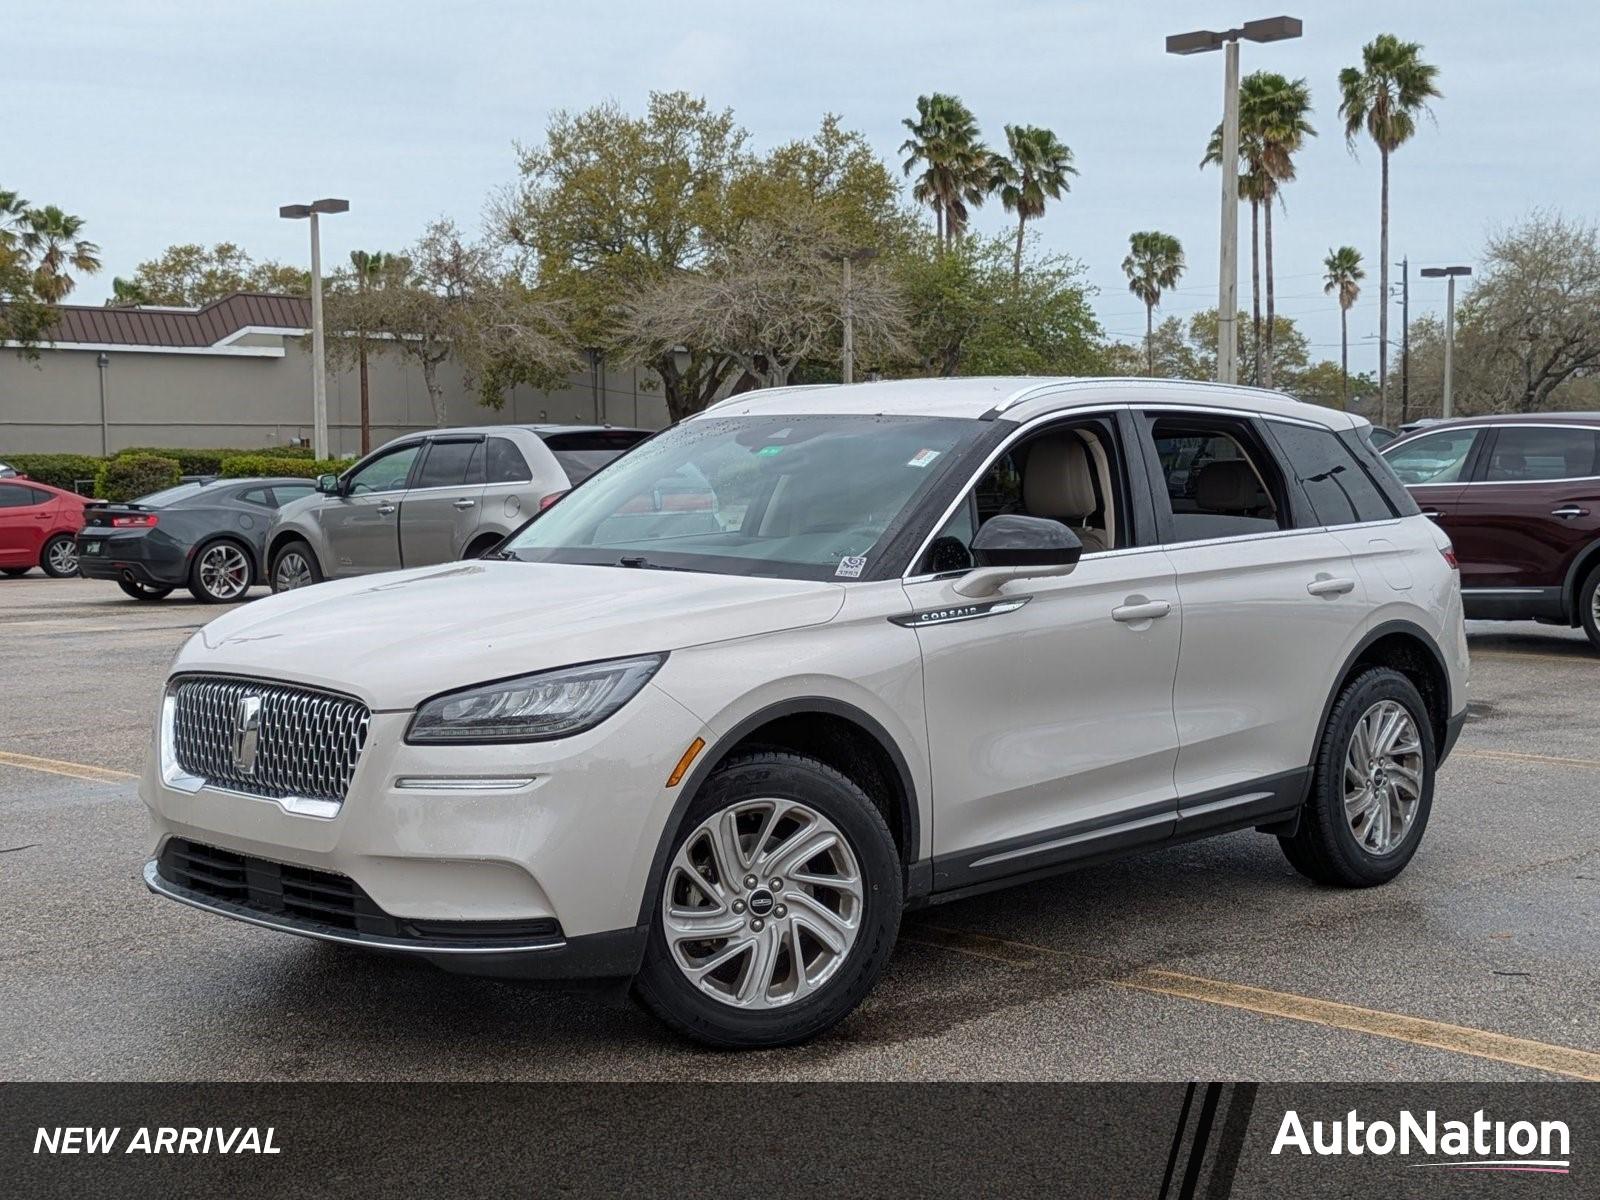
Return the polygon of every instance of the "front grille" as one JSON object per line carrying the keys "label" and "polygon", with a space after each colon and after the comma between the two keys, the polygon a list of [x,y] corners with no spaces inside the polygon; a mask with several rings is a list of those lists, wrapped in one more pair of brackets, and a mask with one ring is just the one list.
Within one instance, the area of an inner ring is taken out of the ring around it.
{"label": "front grille", "polygon": [[[173,685],[174,717],[172,733],[176,760],[183,770],[216,785],[270,798],[296,797],[341,803],[345,797],[368,734],[370,711],[351,697],[281,683],[216,676],[180,677]],[[240,702],[248,697],[259,698],[259,720],[253,762],[237,753]]]}
{"label": "front grille", "polygon": [[500,921],[425,920],[394,917],[382,910],[355,881],[343,875],[271,861],[172,837],[163,846],[156,868],[163,881],[225,905],[273,918],[311,934],[337,933],[449,945],[528,945],[562,940],[560,924],[553,918]]}

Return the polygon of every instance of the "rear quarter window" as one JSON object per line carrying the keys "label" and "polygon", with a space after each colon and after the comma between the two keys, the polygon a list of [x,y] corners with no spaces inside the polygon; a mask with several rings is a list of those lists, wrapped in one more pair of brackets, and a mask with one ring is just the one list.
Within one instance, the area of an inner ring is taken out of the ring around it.
{"label": "rear quarter window", "polygon": [[1268,425],[1321,525],[1331,526],[1392,519],[1396,515],[1384,493],[1348,447],[1332,430],[1303,426],[1280,421],[1268,421]]}

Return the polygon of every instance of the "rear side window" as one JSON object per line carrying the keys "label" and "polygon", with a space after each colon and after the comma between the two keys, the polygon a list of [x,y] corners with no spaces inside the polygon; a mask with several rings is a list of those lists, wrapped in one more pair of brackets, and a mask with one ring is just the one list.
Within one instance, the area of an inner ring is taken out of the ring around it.
{"label": "rear side window", "polygon": [[1436,432],[1402,442],[1393,443],[1385,449],[1384,458],[1401,482],[1409,486],[1463,482],[1465,468],[1480,430],[1473,427]]}
{"label": "rear side window", "polygon": [[1273,421],[1268,426],[1313,508],[1317,522],[1326,526],[1393,519],[1394,513],[1375,484],[1332,431]]}
{"label": "rear side window", "polygon": [[1545,426],[1500,427],[1496,432],[1483,478],[1485,482],[1506,482],[1539,481],[1600,476],[1600,430]]}
{"label": "rear side window", "polygon": [[510,440],[502,437],[488,437],[486,445],[487,481],[491,484],[530,482],[533,477],[521,450]]}
{"label": "rear side window", "polygon": [[280,507],[315,493],[315,486],[309,483],[303,485],[275,485],[272,489],[273,496],[276,506]]}
{"label": "rear side window", "polygon": [[543,440],[574,487],[648,436],[642,432],[627,430],[602,430],[546,435]]}
{"label": "rear side window", "polygon": [[1276,467],[1242,424],[1199,417],[1163,418],[1152,420],[1151,433],[1158,461],[1158,489],[1163,486],[1170,508],[1170,542],[1178,543],[1270,532],[1289,527],[1288,516]]}
{"label": "rear side window", "polygon": [[430,446],[419,477],[413,486],[419,488],[469,485],[483,482],[482,469],[482,441],[448,441],[436,440]]}
{"label": "rear side window", "polygon": [[0,484],[0,508],[26,507],[39,502],[35,500],[33,490],[24,486],[12,484]]}
{"label": "rear side window", "polygon": [[270,489],[263,487],[248,489],[239,493],[237,499],[241,501],[267,507],[275,507]]}

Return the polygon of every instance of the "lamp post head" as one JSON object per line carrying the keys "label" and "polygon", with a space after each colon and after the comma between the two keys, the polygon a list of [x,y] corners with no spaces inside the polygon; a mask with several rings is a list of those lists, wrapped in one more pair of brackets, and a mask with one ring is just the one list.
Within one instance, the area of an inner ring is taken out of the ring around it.
{"label": "lamp post head", "polygon": [[1473,270],[1468,266],[1450,266],[1448,267],[1434,267],[1422,268],[1420,274],[1426,278],[1437,278],[1470,276]]}
{"label": "lamp post head", "polygon": [[333,214],[347,212],[350,206],[348,200],[333,198],[323,198],[308,204],[296,204],[281,206],[279,210],[279,217],[287,219],[305,219],[314,214]]}
{"label": "lamp post head", "polygon": [[1217,50],[1227,43],[1242,39],[1260,43],[1297,38],[1302,36],[1303,24],[1301,19],[1285,16],[1248,21],[1241,27],[1224,31],[1200,30],[1166,37],[1165,50],[1170,54],[1186,55]]}
{"label": "lamp post head", "polygon": [[312,211],[310,206],[302,204],[280,206],[279,211],[280,218],[291,219],[303,219],[309,217]]}

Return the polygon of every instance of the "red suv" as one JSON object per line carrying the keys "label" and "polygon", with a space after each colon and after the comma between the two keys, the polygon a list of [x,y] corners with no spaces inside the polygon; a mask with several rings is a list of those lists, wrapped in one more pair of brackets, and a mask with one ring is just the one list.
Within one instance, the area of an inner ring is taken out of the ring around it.
{"label": "red suv", "polygon": [[77,575],[78,565],[75,537],[84,524],[85,498],[72,492],[16,476],[0,478],[0,572],[12,577],[24,575],[35,566],[41,567],[48,576],[61,577]]}
{"label": "red suv", "polygon": [[1459,562],[1466,616],[1478,619],[1527,619],[1582,628],[1600,650],[1600,413],[1479,416],[1430,425],[1384,446],[1382,454],[1426,515],[1432,516],[1450,536]]}

